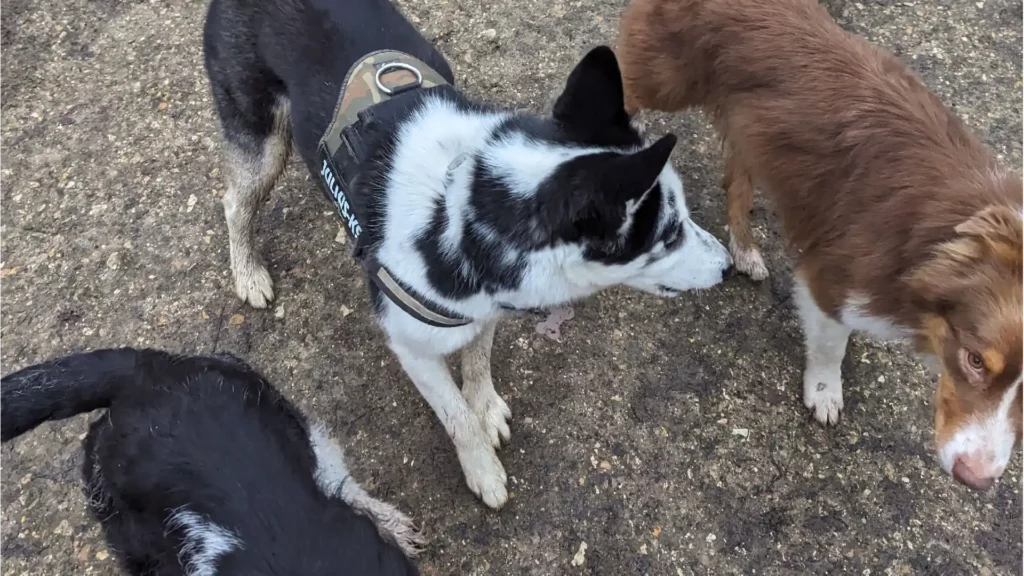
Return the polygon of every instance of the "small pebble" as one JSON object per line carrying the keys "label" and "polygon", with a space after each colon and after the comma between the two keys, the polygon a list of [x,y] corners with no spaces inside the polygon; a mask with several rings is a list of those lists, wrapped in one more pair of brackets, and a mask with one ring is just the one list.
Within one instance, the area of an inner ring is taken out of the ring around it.
{"label": "small pebble", "polygon": [[91,545],[87,544],[80,549],[76,555],[76,559],[80,562],[86,562],[89,558],[91,550]]}
{"label": "small pebble", "polygon": [[63,519],[53,531],[53,533],[60,535],[66,536],[70,536],[72,534],[72,530],[67,519]]}
{"label": "small pebble", "polygon": [[587,542],[581,542],[579,546],[578,550],[573,557],[571,563],[572,566],[577,567],[583,565],[585,562],[585,554],[588,547]]}

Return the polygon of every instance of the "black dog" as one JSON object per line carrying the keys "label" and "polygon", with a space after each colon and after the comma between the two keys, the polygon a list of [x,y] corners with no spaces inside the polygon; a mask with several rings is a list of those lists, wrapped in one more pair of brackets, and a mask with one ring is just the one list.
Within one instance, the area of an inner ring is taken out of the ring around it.
{"label": "black dog", "polygon": [[108,412],[92,424],[85,442],[84,476],[89,508],[103,526],[109,543],[131,575],[164,576],[261,575],[414,574],[418,572],[401,552],[414,553],[421,540],[410,520],[396,509],[367,495],[348,475],[340,448],[257,373],[232,357],[186,357],[153,350],[118,349],[74,355],[20,370],[0,380],[2,441],[7,441],[46,422],[105,407]]}

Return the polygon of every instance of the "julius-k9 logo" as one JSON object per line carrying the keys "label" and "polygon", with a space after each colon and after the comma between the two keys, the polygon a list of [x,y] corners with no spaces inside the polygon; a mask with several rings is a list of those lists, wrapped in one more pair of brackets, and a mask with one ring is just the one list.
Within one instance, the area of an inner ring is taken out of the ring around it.
{"label": "julius-k9 logo", "polygon": [[338,209],[341,216],[354,239],[358,239],[361,232],[361,227],[355,215],[352,211],[349,203],[344,193],[341,188],[335,175],[326,159],[324,159],[320,174]]}

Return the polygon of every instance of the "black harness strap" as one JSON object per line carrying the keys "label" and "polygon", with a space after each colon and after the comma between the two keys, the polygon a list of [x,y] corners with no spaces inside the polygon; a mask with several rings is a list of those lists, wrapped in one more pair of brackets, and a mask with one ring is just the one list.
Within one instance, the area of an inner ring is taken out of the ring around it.
{"label": "black harness strap", "polygon": [[456,327],[470,324],[474,320],[451,314],[412,293],[395,278],[380,264],[372,250],[366,250],[370,241],[364,233],[359,218],[367,213],[366,198],[360,197],[357,181],[360,161],[366,157],[365,133],[371,123],[399,112],[431,93],[446,93],[455,91],[441,76],[418,59],[397,51],[378,51],[355,63],[346,76],[333,120],[318,146],[319,174],[326,194],[336,206],[353,244],[353,255],[365,270],[377,288],[401,309],[423,323],[437,327]]}

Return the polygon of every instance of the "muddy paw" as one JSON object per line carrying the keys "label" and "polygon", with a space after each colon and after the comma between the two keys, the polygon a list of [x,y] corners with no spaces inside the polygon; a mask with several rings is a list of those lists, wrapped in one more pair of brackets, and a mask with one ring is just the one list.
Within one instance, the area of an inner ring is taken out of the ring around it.
{"label": "muddy paw", "polygon": [[495,448],[500,448],[503,441],[508,443],[511,433],[508,423],[511,418],[511,412],[506,402],[496,393],[492,392],[489,396],[476,399],[471,403],[471,407],[479,419],[485,434],[491,445]]}
{"label": "muddy paw", "polygon": [[824,425],[835,425],[839,423],[843,406],[843,398],[841,381],[829,381],[825,378],[805,378],[804,391],[804,402],[806,407],[812,410],[816,420]]}
{"label": "muddy paw", "polygon": [[496,510],[501,508],[508,501],[508,495],[506,486],[507,475],[500,461],[492,450],[477,450],[464,456],[460,452],[460,459],[468,487],[475,494],[489,507]]}
{"label": "muddy paw", "polygon": [[269,302],[273,301],[273,282],[269,273],[263,265],[253,262],[237,266],[234,272],[236,293],[240,299],[259,309],[266,308]]}
{"label": "muddy paw", "polygon": [[414,557],[422,551],[427,542],[421,531],[410,518],[395,507],[384,502],[374,500],[372,504],[363,510],[373,521],[382,537],[398,546],[407,557]]}
{"label": "muddy paw", "polygon": [[748,248],[744,249],[737,249],[732,251],[735,269],[740,272],[747,275],[754,281],[761,281],[767,278],[769,273],[760,251],[756,248]]}

